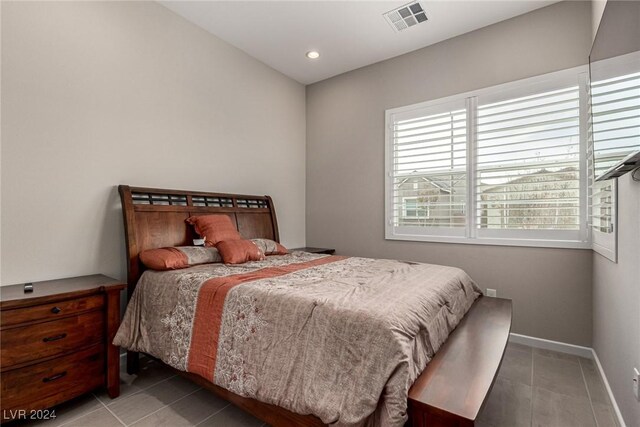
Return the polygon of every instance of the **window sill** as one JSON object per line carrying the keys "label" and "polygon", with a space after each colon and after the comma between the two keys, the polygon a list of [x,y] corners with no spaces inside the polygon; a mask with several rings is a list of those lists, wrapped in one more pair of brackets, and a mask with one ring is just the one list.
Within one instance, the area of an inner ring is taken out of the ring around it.
{"label": "window sill", "polygon": [[554,248],[577,249],[592,249],[591,243],[584,241],[562,240],[546,240],[524,239],[486,238],[453,237],[445,236],[417,235],[408,235],[386,234],[385,240],[393,240],[423,242],[446,243],[481,245],[504,246],[531,247]]}
{"label": "window sill", "polygon": [[593,247],[593,251],[599,254],[605,258],[613,262],[613,263],[617,263],[617,254],[616,250],[609,247],[603,246],[600,245],[594,242]]}

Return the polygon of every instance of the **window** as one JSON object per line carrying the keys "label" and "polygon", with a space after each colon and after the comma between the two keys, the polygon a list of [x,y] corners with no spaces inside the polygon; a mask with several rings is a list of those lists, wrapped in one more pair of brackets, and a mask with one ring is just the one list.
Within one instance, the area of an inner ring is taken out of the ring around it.
{"label": "window", "polygon": [[560,240],[580,240],[581,220],[580,173],[581,163],[579,89],[577,85],[565,88],[483,105],[479,96],[476,138],[476,224],[478,236],[511,238],[515,237],[535,239],[540,238]]}
{"label": "window", "polygon": [[626,57],[623,61],[609,63],[598,71],[599,80],[592,82],[590,86],[592,116],[589,152],[591,195],[591,219],[593,250],[617,263],[617,227],[616,223],[617,191],[617,180],[611,180],[596,182],[595,177],[599,176],[640,145],[640,73],[634,72],[630,73]]}
{"label": "window", "polygon": [[591,70],[590,97],[591,119],[589,137],[589,152],[590,212],[591,237],[594,251],[615,262],[617,261],[617,179],[596,182],[595,178],[601,175],[631,152],[640,149],[640,64],[640,56],[636,52],[590,63]]}
{"label": "window", "polygon": [[393,195],[391,205],[392,214],[390,219],[397,230],[402,230],[410,234],[419,230],[428,230],[433,234],[464,235],[466,220],[466,150],[467,134],[465,101],[426,108],[399,114],[394,125],[394,142],[391,155],[394,164],[392,174]]}
{"label": "window", "polygon": [[640,73],[635,72],[593,82],[591,86],[591,106],[593,119],[592,124],[592,139],[595,143],[595,157],[597,161],[595,165],[595,176],[600,176],[608,169],[616,164],[632,151],[640,147]]}
{"label": "window", "polygon": [[406,220],[414,220],[418,221],[423,220],[427,220],[429,217],[429,211],[428,207],[424,206],[421,199],[417,197],[403,197],[403,215]]}
{"label": "window", "polygon": [[390,239],[566,247],[588,247],[586,149],[586,78],[578,69],[482,90],[450,98],[387,111],[386,161],[387,165],[386,203],[387,207],[386,237]]}

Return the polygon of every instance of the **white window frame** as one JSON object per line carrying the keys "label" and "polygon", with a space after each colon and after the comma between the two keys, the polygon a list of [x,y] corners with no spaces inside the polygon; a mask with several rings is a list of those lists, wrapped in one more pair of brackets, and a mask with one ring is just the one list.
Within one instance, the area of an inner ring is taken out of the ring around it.
{"label": "white window frame", "polygon": [[[388,119],[403,120],[409,120],[427,115],[438,114],[447,110],[453,111],[468,108],[468,101],[463,98],[457,97],[450,97],[432,102],[418,104],[401,108],[391,114],[392,110],[387,110],[387,123],[391,123]],[[446,241],[449,239],[455,239],[464,238],[466,234],[465,227],[443,227],[421,226],[404,226],[396,228],[392,225],[390,226],[398,240],[422,240],[414,236],[424,236],[424,233],[431,237],[432,241]],[[394,149],[393,142],[391,139],[391,144],[387,143],[385,148],[386,164],[386,187],[393,186],[393,178],[392,174],[393,166],[393,153]],[[385,204],[386,219],[388,224],[392,224],[394,212],[393,191],[386,191]],[[388,125],[387,130],[386,141],[393,137],[393,132],[389,132]],[[469,137],[468,122],[467,124],[467,140]],[[388,233],[389,227],[386,228]]]}
{"label": "white window frame", "polygon": [[[588,211],[587,138],[588,118],[587,65],[569,69],[425,102],[386,110],[385,115],[385,239],[390,240],[398,240],[493,245],[544,247],[591,249],[591,244]],[[580,227],[578,233],[573,233],[574,238],[566,238],[566,234],[556,232],[559,230],[495,230],[501,233],[487,232],[476,227],[476,167],[475,163],[476,145],[475,139],[476,117],[478,98],[482,99],[483,104],[532,95],[565,87],[577,84],[580,95],[580,156]],[[467,107],[467,170],[466,227],[437,229],[437,227],[402,227],[402,231],[393,225],[393,160],[394,140],[393,123],[406,117],[419,110],[428,110],[444,104],[461,104]]]}
{"label": "white window frame", "polygon": [[419,216],[420,215],[409,216],[407,213],[408,209],[407,208],[407,201],[412,200],[410,201],[415,201],[416,205],[413,209],[414,210],[418,213],[419,208],[417,205],[417,201],[418,197],[416,196],[408,196],[406,197],[402,197],[402,204],[403,216],[407,218],[414,218]]}
{"label": "white window frame", "polygon": [[[428,203],[426,206],[421,207],[417,205],[418,203],[419,196],[407,196],[402,198],[402,209],[404,218],[413,219],[420,217],[422,215],[419,215],[420,210],[423,210],[425,215],[423,216],[427,219],[430,219],[431,215],[430,214],[431,209]],[[407,201],[415,201],[416,206],[411,209],[416,211],[417,215],[411,216],[406,213],[408,212],[407,205]]]}

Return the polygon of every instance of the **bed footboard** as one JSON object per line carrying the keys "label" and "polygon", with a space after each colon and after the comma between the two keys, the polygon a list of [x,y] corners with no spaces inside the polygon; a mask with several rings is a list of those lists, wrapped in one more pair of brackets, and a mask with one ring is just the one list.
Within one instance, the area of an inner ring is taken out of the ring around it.
{"label": "bed footboard", "polygon": [[497,298],[481,297],[476,302],[410,389],[408,402],[411,427],[470,427],[474,425],[497,376],[507,344],[511,328],[512,308],[511,300]]}

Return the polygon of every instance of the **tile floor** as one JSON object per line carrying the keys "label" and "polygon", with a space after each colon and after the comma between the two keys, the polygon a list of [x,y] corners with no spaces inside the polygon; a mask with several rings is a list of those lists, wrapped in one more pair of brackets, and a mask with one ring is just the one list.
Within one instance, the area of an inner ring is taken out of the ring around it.
{"label": "tile floor", "polygon": [[616,427],[617,423],[614,411],[602,380],[593,360],[556,352],[510,343],[508,347],[497,379],[477,424],[482,427],[517,427],[521,426],[546,427]]}
{"label": "tile floor", "polygon": [[[614,412],[595,364],[590,360],[560,353],[537,349],[517,344],[509,344],[498,378],[477,424],[482,427],[516,427],[520,426],[549,427],[617,427]],[[156,362],[143,359],[141,373],[132,377],[122,371],[121,397],[111,400],[103,390],[58,406],[56,419],[29,423],[19,422],[16,426],[55,426],[80,427],[163,426],[172,427],[189,426],[262,427],[262,422],[173,373]]]}

